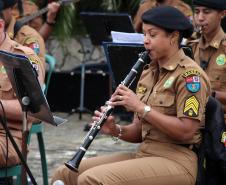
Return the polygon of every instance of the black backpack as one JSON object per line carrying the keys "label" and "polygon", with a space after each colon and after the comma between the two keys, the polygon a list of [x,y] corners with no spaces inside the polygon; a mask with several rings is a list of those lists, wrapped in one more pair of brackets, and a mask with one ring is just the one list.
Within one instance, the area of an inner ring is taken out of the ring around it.
{"label": "black backpack", "polygon": [[226,126],[224,118],[224,114],[222,108],[222,106],[219,101],[212,97],[210,97],[206,106],[206,120],[205,129],[202,130],[203,138],[202,142],[198,150],[198,173],[197,178],[196,185],[226,185],[226,147],[222,141],[222,136],[225,131],[226,133]]}

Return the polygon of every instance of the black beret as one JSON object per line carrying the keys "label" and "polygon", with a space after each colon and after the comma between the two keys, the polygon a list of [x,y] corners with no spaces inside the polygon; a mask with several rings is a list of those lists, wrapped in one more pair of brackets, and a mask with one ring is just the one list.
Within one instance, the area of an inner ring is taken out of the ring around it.
{"label": "black beret", "polygon": [[15,5],[17,1],[18,0],[0,0],[0,6],[2,6],[1,9],[2,10],[6,9]]}
{"label": "black beret", "polygon": [[203,6],[214,9],[221,10],[225,10],[226,8],[226,0],[193,0],[193,6],[199,5],[197,6]]}
{"label": "black beret", "polygon": [[142,16],[142,21],[147,24],[152,24],[166,30],[179,31],[182,35],[183,37],[187,38],[191,36],[193,32],[193,26],[187,17],[185,17],[185,15],[177,9],[171,6],[159,6],[146,11]]}

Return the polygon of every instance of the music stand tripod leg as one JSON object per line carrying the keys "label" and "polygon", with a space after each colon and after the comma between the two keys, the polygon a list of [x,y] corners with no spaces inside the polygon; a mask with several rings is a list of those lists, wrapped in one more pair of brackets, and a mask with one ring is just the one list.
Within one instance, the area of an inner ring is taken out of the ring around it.
{"label": "music stand tripod leg", "polygon": [[92,112],[88,109],[84,107],[84,96],[85,90],[84,92],[85,86],[85,63],[83,62],[81,66],[81,73],[80,88],[80,104],[78,109],[77,109],[79,114],[79,118],[81,121],[82,117],[82,113],[90,113]]}
{"label": "music stand tripod leg", "polygon": [[81,42],[81,48],[82,46],[81,50],[78,51],[83,54],[83,58],[81,66],[81,71],[80,88],[80,100],[79,107],[75,110],[77,111],[74,111],[79,113],[79,118],[81,121],[82,117],[82,113],[91,113],[89,114],[93,113],[88,109],[85,107],[84,106],[84,101],[85,85],[85,75],[86,71],[85,67],[86,55],[90,53],[90,51],[89,50],[85,50],[84,46],[83,46]]}
{"label": "music stand tripod leg", "polygon": [[[30,100],[28,96],[24,96],[22,99],[22,105],[23,103],[22,110],[22,114],[23,112],[22,117],[23,124],[22,135],[22,154],[24,158],[25,162],[27,162],[27,145],[28,129],[27,112],[27,107],[30,103]],[[23,185],[27,185],[27,175],[26,170],[24,165],[22,165],[21,174],[21,184]]]}
{"label": "music stand tripod leg", "polygon": [[[22,148],[22,152],[21,152],[11,133],[5,122],[4,122],[2,118],[1,119],[0,123],[1,122],[3,127],[9,138],[17,154],[21,161],[22,165],[22,173],[21,184],[23,185],[27,184],[27,181],[23,180],[23,172],[25,175],[28,174],[30,178],[33,185],[37,185],[37,183],[34,178],[34,177],[27,164],[23,154],[23,145]],[[27,112],[23,110],[26,110],[27,109],[22,108],[23,112],[23,130],[25,130],[27,126]],[[23,144],[24,140],[23,142],[22,140],[22,146]],[[26,101],[28,100],[26,99],[25,99]],[[22,139],[24,139],[23,137]],[[22,101],[23,103],[23,100]]]}

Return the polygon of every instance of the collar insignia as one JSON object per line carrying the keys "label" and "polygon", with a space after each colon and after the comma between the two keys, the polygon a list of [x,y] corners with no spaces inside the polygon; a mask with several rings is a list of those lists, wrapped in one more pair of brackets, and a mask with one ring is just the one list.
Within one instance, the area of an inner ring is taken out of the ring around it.
{"label": "collar insignia", "polygon": [[1,66],[0,70],[0,74],[1,73],[5,74],[6,72],[6,70],[4,66]]}
{"label": "collar insignia", "polygon": [[175,79],[175,77],[171,76],[172,77],[168,78],[164,84],[164,88],[168,88],[172,86],[173,82]]}
{"label": "collar insignia", "polygon": [[136,93],[139,94],[144,94],[147,90],[147,88],[141,85],[138,85],[137,90],[136,88]]}

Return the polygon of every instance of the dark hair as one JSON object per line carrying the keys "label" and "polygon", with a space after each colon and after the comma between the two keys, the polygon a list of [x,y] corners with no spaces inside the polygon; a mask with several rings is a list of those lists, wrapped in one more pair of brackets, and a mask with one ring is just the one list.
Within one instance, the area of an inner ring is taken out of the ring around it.
{"label": "dark hair", "polygon": [[4,20],[3,12],[1,10],[0,12],[0,19],[3,19]]}
{"label": "dark hair", "polygon": [[[179,48],[180,46],[180,45],[183,39],[183,35],[180,30],[179,32],[178,30],[179,34],[178,45]],[[175,31],[177,30],[168,29],[162,28],[164,30],[168,33],[170,34],[174,32]]]}

